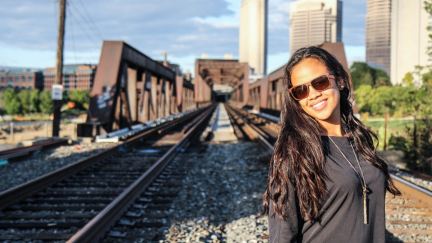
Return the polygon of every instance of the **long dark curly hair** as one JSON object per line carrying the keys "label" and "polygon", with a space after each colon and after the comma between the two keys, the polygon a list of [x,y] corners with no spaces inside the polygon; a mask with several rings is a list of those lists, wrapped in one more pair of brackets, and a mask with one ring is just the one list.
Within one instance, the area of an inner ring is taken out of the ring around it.
{"label": "long dark curly hair", "polygon": [[[270,163],[267,187],[264,196],[263,204],[265,213],[269,213],[269,207],[271,203],[275,214],[280,215],[285,219],[288,217],[287,210],[289,184],[292,185],[298,200],[301,215],[304,220],[314,220],[319,218],[319,211],[326,192],[325,180],[327,176],[325,170],[325,156],[321,138],[324,130],[316,120],[304,112],[298,101],[292,98],[287,91],[284,95],[284,104],[282,109],[281,130],[274,146],[274,152]],[[294,53],[285,68],[284,84],[287,90],[292,86],[291,76],[293,67],[306,58],[313,58],[325,64],[330,73],[334,75],[340,91],[341,122],[343,129],[351,141],[356,152],[384,173],[386,180],[386,190],[395,195],[400,195],[399,191],[394,185],[389,175],[387,164],[377,156],[374,141],[378,137],[358,119],[354,116],[351,101],[351,89],[348,74],[334,56],[323,49],[316,47],[308,47],[300,49]]]}

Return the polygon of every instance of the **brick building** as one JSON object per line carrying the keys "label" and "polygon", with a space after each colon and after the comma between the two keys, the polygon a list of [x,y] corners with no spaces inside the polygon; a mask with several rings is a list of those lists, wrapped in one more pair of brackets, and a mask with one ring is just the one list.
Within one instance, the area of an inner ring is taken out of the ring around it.
{"label": "brick building", "polygon": [[[68,65],[64,65],[63,70],[63,82],[64,90],[90,90],[93,84],[94,79],[96,71],[96,65],[86,64],[70,64]],[[54,84],[55,78],[55,72],[56,72],[54,67],[50,68],[47,68],[43,71],[44,81],[43,85],[45,90],[51,90],[52,84]]]}
{"label": "brick building", "polygon": [[43,76],[42,72],[34,69],[24,68],[12,68],[8,69],[0,70],[0,89],[4,89],[9,87],[13,88],[22,89],[37,89],[41,90],[43,87]]}

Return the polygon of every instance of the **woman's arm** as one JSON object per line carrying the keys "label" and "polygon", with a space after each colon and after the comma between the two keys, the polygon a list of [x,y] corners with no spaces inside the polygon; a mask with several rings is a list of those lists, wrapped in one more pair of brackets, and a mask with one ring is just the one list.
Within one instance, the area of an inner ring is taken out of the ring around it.
{"label": "woman's arm", "polygon": [[275,214],[274,210],[274,206],[272,202],[269,203],[269,242],[272,243],[298,242],[301,242],[301,229],[303,222],[299,209],[294,189],[290,182],[288,197],[287,210],[288,218],[283,220],[282,216]]}

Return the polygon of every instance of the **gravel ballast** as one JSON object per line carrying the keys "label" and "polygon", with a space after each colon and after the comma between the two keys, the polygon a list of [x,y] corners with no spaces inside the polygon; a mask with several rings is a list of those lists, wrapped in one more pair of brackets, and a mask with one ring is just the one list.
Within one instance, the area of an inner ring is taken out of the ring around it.
{"label": "gravel ballast", "polygon": [[196,161],[187,176],[183,181],[183,187],[171,207],[170,226],[166,231],[163,242],[262,242],[267,240],[267,217],[261,214],[262,195],[265,189],[269,155],[256,144],[249,142],[240,142],[227,144],[210,144],[201,152],[201,156],[189,156]]}
{"label": "gravel ballast", "polygon": [[0,192],[29,181],[50,172],[60,168],[69,164],[75,163],[81,159],[86,158],[115,145],[112,143],[82,143],[68,146],[62,146],[52,149],[42,151],[34,154],[30,157],[15,161],[11,161],[7,164],[0,167]]}

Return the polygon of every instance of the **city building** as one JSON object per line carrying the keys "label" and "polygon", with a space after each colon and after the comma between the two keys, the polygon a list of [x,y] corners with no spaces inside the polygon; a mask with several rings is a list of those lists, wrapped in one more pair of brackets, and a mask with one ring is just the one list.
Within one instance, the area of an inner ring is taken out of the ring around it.
{"label": "city building", "polygon": [[384,70],[388,74],[390,74],[390,63],[391,41],[391,0],[367,0],[366,23],[366,61],[369,66],[380,69]]}
{"label": "city building", "polygon": [[[392,84],[400,84],[408,72],[416,72],[416,66],[426,66],[431,65],[431,58],[428,56],[427,51],[428,47],[432,45],[427,30],[428,25],[432,24],[432,20],[428,13],[424,9],[424,0],[392,0],[391,21],[391,72],[390,76]],[[422,82],[420,75],[413,75],[414,81],[418,86]]]}
{"label": "city building", "polygon": [[322,44],[325,42],[342,42],[342,0],[299,0],[292,3],[290,7],[290,52],[291,54],[302,47]]}
{"label": "city building", "polygon": [[[89,90],[92,88],[95,75],[96,71],[96,65],[86,64],[71,64],[67,65],[64,65],[63,70],[63,86],[65,91],[70,90]],[[43,71],[44,81],[43,85],[45,90],[50,90],[55,81],[56,71],[55,67],[50,67],[52,68],[47,68]]]}
{"label": "city building", "polygon": [[37,89],[41,90],[43,87],[43,77],[42,72],[36,69],[26,68],[2,68],[0,71],[0,89],[8,88],[23,89]]}
{"label": "city building", "polygon": [[267,71],[267,20],[268,16],[267,12],[268,6],[268,0],[242,0],[240,12],[239,48],[239,61],[242,62],[248,63],[252,70],[252,74],[261,75],[265,75]]}

